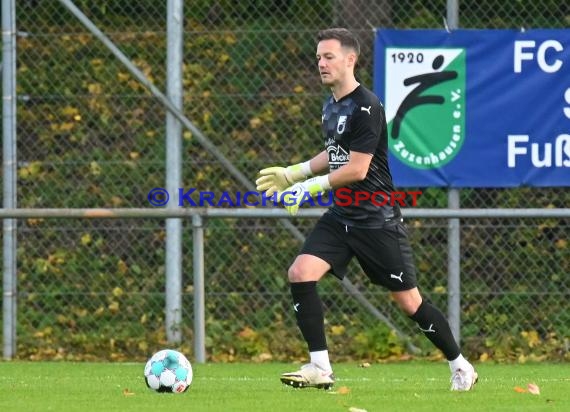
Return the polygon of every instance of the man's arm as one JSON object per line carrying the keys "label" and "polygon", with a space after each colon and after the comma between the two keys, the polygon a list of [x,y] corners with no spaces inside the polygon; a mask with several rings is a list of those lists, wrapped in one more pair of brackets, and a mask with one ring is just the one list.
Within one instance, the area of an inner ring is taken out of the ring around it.
{"label": "man's arm", "polygon": [[[350,151],[349,161],[344,165],[328,174],[329,182],[332,188],[342,187],[354,182],[364,180],[368,172],[372,158],[372,154],[352,151]],[[328,153],[324,150],[310,160],[310,167],[313,175],[325,175],[329,170],[329,166]]]}
{"label": "man's arm", "polygon": [[310,167],[313,175],[318,175],[323,174],[329,171],[328,153],[324,150],[310,160]]}
{"label": "man's arm", "polygon": [[[280,192],[278,196],[285,207],[291,215],[296,215],[300,206],[300,202],[307,194],[312,197],[332,189],[350,184],[359,181],[364,180],[368,172],[372,158],[372,154],[350,151],[350,160],[344,165],[330,173],[317,176],[302,182],[299,182],[290,187],[284,192]],[[324,160],[326,159],[328,165],[328,155],[325,151],[314,157],[310,162],[311,169],[314,173],[318,173],[315,169],[323,170]]]}
{"label": "man's arm", "polygon": [[368,172],[372,158],[372,154],[352,151],[350,151],[350,157],[348,163],[331,172],[328,177],[329,182],[332,188],[342,187],[355,182],[364,180]]}

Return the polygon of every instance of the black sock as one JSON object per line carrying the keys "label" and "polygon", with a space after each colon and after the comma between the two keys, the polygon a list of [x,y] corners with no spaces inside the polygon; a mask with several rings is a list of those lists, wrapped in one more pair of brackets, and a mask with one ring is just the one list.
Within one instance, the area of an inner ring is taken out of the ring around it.
{"label": "black sock", "polygon": [[304,338],[308,345],[309,351],[318,351],[327,349],[326,339],[324,329],[324,314],[321,300],[317,292],[317,281],[305,282],[291,283],[290,288],[292,296],[297,324]]}
{"label": "black sock", "polygon": [[414,315],[410,316],[420,327],[426,336],[436,347],[442,351],[448,360],[455,360],[460,354],[460,349],[453,336],[448,322],[440,310],[426,301],[423,301]]}

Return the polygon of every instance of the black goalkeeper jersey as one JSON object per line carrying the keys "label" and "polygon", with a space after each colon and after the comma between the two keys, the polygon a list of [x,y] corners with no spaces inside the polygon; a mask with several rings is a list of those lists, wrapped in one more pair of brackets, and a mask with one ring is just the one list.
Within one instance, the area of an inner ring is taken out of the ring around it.
{"label": "black goalkeeper jersey", "polygon": [[[390,197],[394,190],[391,174],[388,167],[387,144],[387,129],[384,108],[377,96],[360,84],[355,90],[338,101],[332,96],[324,103],[322,113],[322,131],[328,156],[330,172],[349,162],[350,151],[372,154],[371,164],[365,179],[342,188],[333,189],[334,202],[329,211],[340,222],[350,226],[372,228],[382,227],[387,221],[400,216],[400,210],[397,203],[392,207]],[[362,199],[366,196],[366,192],[370,194],[376,193],[375,202],[369,200],[357,200],[357,196]],[[384,193],[388,198],[378,195],[378,191]]]}

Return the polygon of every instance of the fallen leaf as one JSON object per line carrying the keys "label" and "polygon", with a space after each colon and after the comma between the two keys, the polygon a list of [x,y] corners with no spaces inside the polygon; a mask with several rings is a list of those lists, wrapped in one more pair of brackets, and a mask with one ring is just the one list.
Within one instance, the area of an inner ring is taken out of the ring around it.
{"label": "fallen leaf", "polygon": [[126,396],[130,396],[134,395],[134,392],[132,392],[127,388],[126,387],[123,391],[123,395]]}
{"label": "fallen leaf", "polygon": [[342,386],[338,388],[337,393],[342,395],[346,395],[346,394],[350,393],[350,389],[349,388],[345,386]]}
{"label": "fallen leaf", "polygon": [[520,393],[526,393],[527,391],[527,390],[521,387],[517,386],[513,388],[515,392]]}
{"label": "fallen leaf", "polygon": [[532,383],[527,384],[528,392],[534,395],[540,395],[540,391],[539,387],[536,384]]}
{"label": "fallen leaf", "polygon": [[354,407],[350,407],[349,410],[349,412],[367,412],[367,410],[359,408]]}

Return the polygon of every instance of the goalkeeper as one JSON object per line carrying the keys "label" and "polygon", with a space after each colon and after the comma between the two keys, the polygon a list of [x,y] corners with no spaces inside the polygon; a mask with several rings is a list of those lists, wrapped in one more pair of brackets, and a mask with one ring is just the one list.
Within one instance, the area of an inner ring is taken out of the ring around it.
{"label": "goalkeeper", "polygon": [[387,155],[387,128],[384,110],[378,98],[355,79],[354,70],[360,51],[358,40],[349,30],[333,28],[319,32],[316,56],[322,83],[331,89],[332,94],[324,103],[322,111],[322,132],[324,140],[324,150],[307,162],[285,167],[271,167],[260,170],[256,188],[270,196],[275,193],[292,215],[296,214],[301,200],[322,194],[332,189],[347,188],[354,198],[340,207],[333,190],[333,204],[319,220],[307,238],[300,252],[288,270],[288,276],[297,324],[308,346],[310,362],[299,370],[281,375],[282,383],[296,387],[313,387],[329,389],[335,382],[326,342],[323,307],[317,291],[317,283],[328,271],[340,279],[346,275],[348,262],[355,257],[372,283],[388,289],[394,301],[419,327],[430,341],[442,351],[448,361],[451,372],[451,390],[471,390],[477,379],[477,374],[471,364],[463,357],[450,329],[448,322],[440,310],[422,298],[417,285],[412,251],[399,206],[387,204],[381,206],[370,201],[356,201],[356,193],[381,191],[389,195],[394,191]]}

